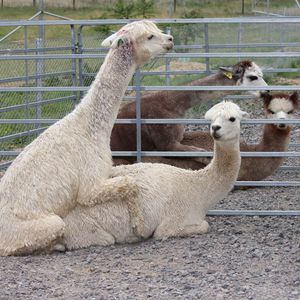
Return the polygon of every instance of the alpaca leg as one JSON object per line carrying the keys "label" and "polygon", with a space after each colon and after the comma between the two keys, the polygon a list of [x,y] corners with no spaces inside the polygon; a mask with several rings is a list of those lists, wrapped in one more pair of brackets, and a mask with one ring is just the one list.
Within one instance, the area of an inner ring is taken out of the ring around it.
{"label": "alpaca leg", "polygon": [[211,158],[207,157],[193,157],[192,159],[200,163],[207,165],[211,162]]}
{"label": "alpaca leg", "polygon": [[203,148],[201,148],[189,145],[182,144],[179,142],[175,142],[165,149],[165,150],[174,151],[187,151],[196,152],[200,152],[207,151]]}
{"label": "alpaca leg", "polygon": [[199,224],[190,224],[186,225],[178,226],[179,222],[173,223],[163,223],[158,226],[154,233],[154,238],[157,239],[161,240],[165,240],[171,237],[183,237],[192,235],[201,234],[207,233],[209,227],[208,223],[204,220]]}
{"label": "alpaca leg", "polygon": [[136,198],[138,193],[137,187],[134,180],[127,176],[118,176],[116,177],[102,180],[99,186],[94,186],[92,191],[87,191],[90,192],[86,195],[78,195],[77,202],[84,206],[93,206],[97,204],[100,204],[111,201],[130,201]]}
{"label": "alpaca leg", "polygon": [[59,243],[63,236],[65,228],[65,224],[59,216],[55,215],[48,215],[37,219],[29,220],[22,220],[14,218],[8,219],[7,230],[1,227],[0,238],[0,256],[17,255],[24,255],[43,251],[48,252],[52,250],[58,242]]}
{"label": "alpaca leg", "polygon": [[131,177],[125,176],[119,176],[112,178],[105,181],[97,195],[96,200],[97,203],[103,203],[111,201],[123,201],[127,204],[129,212],[131,222],[131,226],[134,230],[138,230],[139,232],[143,232],[143,219],[142,214],[139,208],[138,201],[138,190],[137,186],[135,182]]}
{"label": "alpaca leg", "polygon": [[[201,148],[194,146],[182,144],[178,142],[177,142],[172,145],[171,149],[167,149],[167,150],[174,151],[181,151],[198,152],[206,152],[207,150],[203,148]],[[191,159],[204,164],[207,165],[210,163],[211,159],[212,158],[202,157],[192,157]]]}

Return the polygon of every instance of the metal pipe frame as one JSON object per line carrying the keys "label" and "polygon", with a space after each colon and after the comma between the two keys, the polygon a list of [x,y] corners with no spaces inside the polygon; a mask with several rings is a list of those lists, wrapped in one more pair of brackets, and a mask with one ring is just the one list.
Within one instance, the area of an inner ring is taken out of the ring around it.
{"label": "metal pipe frame", "polygon": [[[154,19],[148,19],[160,24],[167,24],[165,23],[175,24],[237,24],[241,23],[246,24],[266,24],[270,23],[281,24],[299,24],[299,17],[266,17],[262,18],[256,17],[247,17],[225,18],[200,18],[182,19],[178,18]],[[97,20],[45,20],[41,21],[35,20],[4,20],[0,22],[0,26],[26,26],[55,25],[83,25],[87,26],[98,25],[121,25],[129,23],[139,19],[99,19]]]}
{"label": "metal pipe frame", "polygon": [[[31,60],[37,61],[47,59],[71,59],[73,76],[76,72],[76,61],[79,61],[79,86],[65,87],[0,87],[0,92],[55,92],[60,91],[81,92],[81,96],[89,87],[83,87],[83,76],[94,76],[83,72],[82,65],[83,59],[105,58],[106,54],[88,53],[100,49],[91,49],[83,47],[81,30],[85,26],[91,26],[104,24],[121,25],[136,20],[120,20],[111,19],[107,20],[42,20],[0,21],[0,26],[32,26],[69,25],[71,29],[71,37],[72,43],[71,47],[39,49],[39,55],[26,55],[36,50],[28,48],[9,51],[0,49],[0,60],[21,60],[27,62]],[[193,19],[154,19],[159,24],[203,24],[207,30],[205,45],[186,45],[175,46],[175,49],[202,49],[207,53],[170,53],[160,56],[166,59],[177,58],[204,58],[208,64],[210,58],[241,58],[300,57],[300,52],[241,52],[241,48],[270,47],[300,47],[300,42],[283,43],[229,44],[209,44],[208,37],[208,24],[215,24],[263,24],[295,24],[300,25],[300,17],[294,17],[277,18],[271,17],[261,18],[253,17],[241,18],[215,18]],[[124,97],[128,99],[136,98],[138,106],[140,101],[142,91],[182,90],[199,91],[216,91],[220,90],[227,91],[264,91],[265,87],[244,88],[235,86],[228,87],[218,86],[140,86],[140,80],[135,81],[136,86],[127,87],[129,91],[136,91],[136,97]],[[139,107],[137,113],[137,119],[120,119],[115,122],[119,124],[136,124],[138,130],[144,124],[199,124],[206,125],[210,123],[205,120],[191,119],[141,119]],[[211,210],[207,215],[214,216],[222,215],[231,216],[300,216],[300,211],[279,211]],[[142,156],[175,156],[179,157],[186,156],[212,156],[212,152],[158,152],[142,151],[138,146],[137,151],[113,152],[113,155],[124,156],[137,156],[140,160]],[[235,186],[279,186],[300,187],[300,181],[237,181]],[[300,152],[242,152],[241,157],[300,157]],[[166,75],[202,74],[208,72],[213,72],[208,65],[205,71],[175,71],[151,72],[139,71],[138,76],[155,75]],[[20,120],[12,119],[7,120],[1,119],[0,124],[51,124],[57,121],[56,119],[38,119],[24,119]],[[65,100],[70,97],[58,98],[0,108],[1,112],[55,102]],[[0,141],[40,133],[48,127],[43,127],[14,134],[0,138]],[[244,124],[278,124],[283,120],[255,119],[241,122]],[[300,86],[269,86],[267,90],[278,91],[295,91],[300,90]],[[284,68],[280,69],[265,69],[264,73],[299,72],[299,68]],[[73,54],[43,54],[47,51],[67,50],[62,48],[70,48]],[[237,48],[237,52],[231,53],[225,52],[219,53],[209,52],[213,49],[222,49]],[[20,151],[0,151],[0,155],[7,156],[17,156]],[[227,99],[248,99],[252,96],[242,95],[225,96]],[[299,170],[300,166],[281,166],[280,170]],[[74,26],[79,26],[78,33],[78,44],[75,45]],[[300,124],[300,119],[284,121],[288,124]],[[0,163],[0,169],[6,168],[11,162]],[[24,52],[25,55],[11,55]],[[140,132],[136,138],[139,141]],[[26,83],[31,77],[27,76]],[[292,145],[298,147],[300,143]],[[107,50],[101,47],[102,51]],[[44,76],[49,74],[40,74]]]}
{"label": "metal pipe frame", "polygon": [[[140,86],[141,91],[166,91],[164,90],[171,91],[266,91],[266,86],[258,87],[260,86],[254,87],[230,86]],[[44,92],[71,91],[69,92],[76,91],[86,91],[90,88],[85,86],[69,87],[59,87],[61,86],[53,87],[0,87],[0,92],[35,92],[39,91]],[[294,85],[282,86],[276,85],[278,86],[268,86],[267,90],[274,91],[299,91],[300,86]],[[137,86],[128,86],[127,91],[133,91],[137,90]]]}
{"label": "metal pipe frame", "polygon": [[[292,57],[300,57],[300,52],[250,52],[236,53],[222,52],[214,53],[167,53],[159,56],[159,58],[239,58],[237,57],[244,58],[254,57],[258,58],[283,57],[285,58]],[[100,54],[93,53],[89,54],[48,54],[26,55],[8,55],[0,56],[0,60],[28,60],[51,59],[96,59],[100,58],[104,59],[106,57],[106,53]]]}

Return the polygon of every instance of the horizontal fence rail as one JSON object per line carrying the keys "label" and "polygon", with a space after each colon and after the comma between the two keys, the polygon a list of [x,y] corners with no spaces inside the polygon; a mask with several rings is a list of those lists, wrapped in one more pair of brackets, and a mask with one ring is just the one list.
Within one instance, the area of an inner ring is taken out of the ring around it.
{"label": "horizontal fence rail", "polygon": [[[86,68],[84,63],[99,61],[99,64],[105,58],[107,49],[100,47],[99,37],[94,47],[86,43],[84,30],[86,26],[109,25],[123,25],[136,19],[125,20],[108,19],[104,20],[15,20],[0,21],[0,27],[18,26],[0,40],[0,58],[1,64],[24,64],[26,72],[16,73],[0,79],[0,94],[5,100],[5,95],[16,95],[16,102],[5,101],[3,106],[1,100],[0,114],[0,125],[15,128],[23,127],[0,137],[0,142],[7,143],[16,139],[26,139],[30,141],[52,124],[60,120],[52,115],[43,115],[43,108],[53,105],[61,105],[67,102],[70,107],[74,107],[80,100],[87,90],[96,73],[96,69]],[[214,154],[210,151],[201,152],[141,151],[141,125],[160,124],[209,125],[208,120],[198,119],[142,119],[140,113],[141,92],[168,91],[231,91],[235,93],[253,91],[283,91],[287,92],[300,91],[300,85],[273,84],[267,87],[215,86],[199,86],[171,85],[171,76],[192,75],[207,75],[217,72],[216,65],[211,65],[212,61],[222,58],[240,60],[244,59],[267,60],[271,59],[284,60],[295,60],[294,65],[261,66],[264,74],[291,73],[295,76],[300,72],[300,67],[297,61],[300,57],[300,42],[296,39],[285,42],[282,38],[287,31],[282,30],[281,39],[256,40],[252,43],[248,40],[242,41],[241,37],[243,33],[242,25],[266,25],[293,26],[299,33],[300,17],[262,17],[243,17],[237,18],[166,19],[154,19],[158,24],[177,25],[190,25],[199,24],[203,30],[203,42],[184,45],[175,45],[173,52],[162,55],[158,59],[165,62],[165,70],[138,70],[135,75],[133,83],[126,89],[137,94],[123,97],[127,100],[136,100],[137,106],[137,119],[117,119],[116,124],[131,124],[137,128],[137,146],[136,151],[114,151],[112,155],[121,156],[136,156],[138,161],[144,156],[185,157],[210,157]],[[58,46],[48,45],[38,40],[36,46],[28,43],[28,31],[31,26],[37,26],[41,29],[53,26],[64,26],[70,30],[70,41],[69,45]],[[300,216],[300,211],[256,210],[211,210],[208,215],[213,216],[225,215],[230,216]],[[210,41],[210,27],[218,25],[236,25],[237,43],[217,41]],[[234,186],[288,187],[297,189],[300,185],[300,181],[274,180],[273,181],[237,181]],[[294,159],[300,157],[300,152],[296,151],[276,152],[241,152],[241,157],[288,157]],[[170,65],[171,60],[193,61],[198,60],[205,63],[205,69],[195,70],[171,70]],[[12,163],[12,159],[20,153],[20,148],[14,149],[9,147],[0,149],[0,170],[6,168]],[[5,40],[22,28],[24,29],[24,43],[18,43],[18,48],[10,47],[2,47]],[[141,79],[147,76],[158,76],[165,77],[165,84],[161,85],[142,84]],[[261,119],[244,120],[240,123],[253,125],[264,124],[281,124],[282,120]],[[56,63],[61,65],[67,62],[69,66],[67,70],[52,71],[44,70],[44,64]],[[224,95],[222,99],[237,100],[243,100],[254,99],[249,95]],[[300,171],[300,166],[294,165],[284,165],[279,168],[283,171]],[[284,120],[285,124],[299,126],[300,121],[299,117],[291,120]],[[46,84],[44,80],[56,80],[56,77],[66,81],[58,81],[57,86],[51,86],[51,82]],[[10,117],[14,112],[27,111],[22,118]],[[290,143],[289,147],[300,147],[300,142]],[[18,102],[21,94],[27,100],[22,103]],[[49,97],[50,93],[62,93],[58,95]],[[6,157],[5,161],[1,161],[1,156]]]}
{"label": "horizontal fence rail", "polygon": [[[227,18],[202,18],[180,19],[169,18],[163,19],[148,19],[160,24],[223,24],[267,24],[271,23],[276,24],[299,24],[299,17],[284,17],[280,18],[276,17],[268,17],[264,16],[263,18],[253,17]],[[83,25],[87,26],[102,25],[122,25],[131,22],[138,20],[136,19],[99,19],[97,20],[22,20],[18,21],[14,20],[5,20],[0,22],[0,26],[29,26],[52,25]]]}
{"label": "horizontal fence rail", "polygon": [[[219,53],[168,53],[157,57],[166,58],[238,58],[236,57],[245,58],[254,57],[259,58],[282,57],[300,57],[300,52],[286,52],[282,53],[278,52],[247,52],[239,53],[241,52],[233,53],[221,52]],[[105,58],[106,54],[41,54],[37,55],[8,55],[0,56],[0,60],[29,60],[52,59],[77,59],[81,58],[82,59],[88,59]]]}
{"label": "horizontal fence rail", "polygon": [[[198,151],[193,152],[185,151],[187,152],[173,151],[141,151],[141,156],[156,157],[162,156],[165,157],[213,157],[213,152],[209,151],[197,152]],[[241,152],[241,157],[300,157],[300,152]],[[113,156],[122,156],[126,157],[131,156],[136,156],[138,151],[112,151]],[[20,151],[0,151],[0,155],[12,156],[16,156],[20,154]],[[40,128],[32,130],[34,133],[45,130],[45,128]],[[26,133],[18,133],[15,135],[21,135]]]}
{"label": "horizontal fence rail", "polygon": [[[202,119],[140,119],[141,124],[194,124],[209,125],[210,123],[209,121]],[[27,124],[52,124],[60,120],[58,119],[0,119],[0,124],[18,124],[22,123]],[[248,120],[241,120],[241,124],[280,124],[284,122],[286,124],[300,124],[300,119],[288,119],[283,121],[282,119],[250,119]],[[138,120],[134,119],[117,119],[115,123],[118,124],[136,124]]]}
{"label": "horizontal fence rail", "polygon": [[[299,91],[300,86],[292,85],[281,85],[276,86],[249,87],[235,86],[137,86],[128,86],[127,90],[130,91],[140,90],[141,91],[194,91],[265,91],[266,89],[270,91]],[[60,86],[54,87],[46,86],[48,87],[0,87],[0,92],[41,92],[70,91],[87,91],[90,87],[78,86],[74,87],[72,86],[68,87],[64,87]]]}

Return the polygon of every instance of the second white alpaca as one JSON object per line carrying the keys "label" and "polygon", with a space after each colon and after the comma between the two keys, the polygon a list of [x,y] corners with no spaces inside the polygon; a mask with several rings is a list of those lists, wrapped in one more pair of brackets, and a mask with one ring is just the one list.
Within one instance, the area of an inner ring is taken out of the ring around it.
{"label": "second white alpaca", "polygon": [[206,113],[205,118],[212,121],[211,126],[211,134],[214,139],[214,157],[211,163],[204,169],[197,171],[186,170],[162,164],[141,163],[137,164],[120,166],[113,168],[113,176],[129,176],[137,185],[138,191],[137,198],[129,203],[118,201],[108,202],[89,208],[85,208],[78,206],[68,215],[64,219],[66,226],[65,236],[63,241],[68,249],[80,248],[92,245],[107,245],[116,243],[133,242],[153,236],[158,239],[165,239],[169,237],[205,233],[208,229],[208,224],[204,219],[207,211],[223,198],[232,189],[238,174],[241,161],[239,146],[240,126],[240,120],[248,113],[242,112],[237,105],[231,102],[221,102],[213,107]]}

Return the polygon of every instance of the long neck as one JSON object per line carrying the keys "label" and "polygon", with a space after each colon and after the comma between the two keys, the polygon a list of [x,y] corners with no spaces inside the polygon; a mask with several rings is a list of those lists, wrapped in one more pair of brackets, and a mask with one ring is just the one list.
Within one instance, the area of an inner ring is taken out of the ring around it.
{"label": "long neck", "polygon": [[290,135],[291,129],[292,128],[288,127],[284,129],[279,129],[276,125],[272,124],[266,124],[264,127],[264,131],[262,140],[261,141],[257,146],[257,150],[264,151],[276,151],[280,152],[283,151],[287,151],[290,139]]}
{"label": "long neck", "polygon": [[211,208],[215,206],[219,201],[225,197],[232,188],[237,178],[241,162],[239,140],[235,140],[227,143],[214,142],[214,156],[211,162],[205,169],[197,171],[200,180],[204,173],[206,182],[205,190],[199,190],[199,193],[203,194],[203,191],[207,196],[206,201],[199,203],[199,207],[202,207],[202,211],[206,212]]}
{"label": "long neck", "polygon": [[[185,111],[190,108],[198,104],[202,101],[208,101],[229,93],[225,91],[171,91],[167,93],[167,102],[166,104],[170,110],[178,111],[180,115],[184,115]],[[221,86],[236,85],[236,79],[230,79],[221,72],[217,73],[207,77],[196,80],[188,84],[190,86],[216,86],[220,85]]]}
{"label": "long neck", "polygon": [[103,134],[109,137],[122,99],[136,68],[136,65],[134,61],[134,50],[132,44],[126,44],[116,49],[110,50],[108,54],[88,92],[76,109],[75,113],[80,118],[84,118],[85,120],[87,134],[92,136],[97,139],[97,137],[103,138]]}

